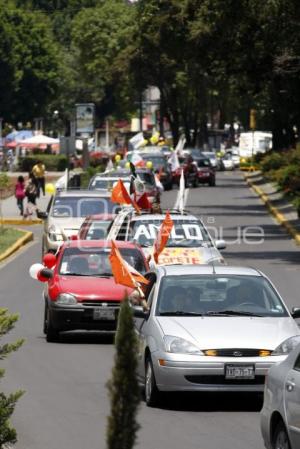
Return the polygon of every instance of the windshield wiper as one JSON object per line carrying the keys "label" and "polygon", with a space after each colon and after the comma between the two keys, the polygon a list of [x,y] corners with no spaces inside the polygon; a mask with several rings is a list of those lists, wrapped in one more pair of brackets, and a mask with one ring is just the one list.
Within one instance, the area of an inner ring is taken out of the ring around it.
{"label": "windshield wiper", "polygon": [[71,272],[67,272],[69,273],[64,273],[64,275],[71,276],[91,276],[91,274],[86,274]]}
{"label": "windshield wiper", "polygon": [[209,311],[204,314],[204,315],[213,316],[246,316],[260,317],[264,316],[256,313],[240,311],[228,310],[224,310],[222,311]]}
{"label": "windshield wiper", "polygon": [[106,277],[104,278],[111,277],[114,275],[110,272],[104,272],[102,273],[97,274],[92,274],[92,276],[101,277]]}
{"label": "windshield wiper", "polygon": [[203,314],[202,313],[190,312],[177,311],[173,312],[171,311],[169,312],[160,312],[160,316],[203,316]]}

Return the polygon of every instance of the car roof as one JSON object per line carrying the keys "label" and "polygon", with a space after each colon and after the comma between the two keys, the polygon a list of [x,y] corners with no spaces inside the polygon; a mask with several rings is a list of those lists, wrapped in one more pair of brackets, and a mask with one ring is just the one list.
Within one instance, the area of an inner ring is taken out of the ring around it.
{"label": "car roof", "polygon": [[160,272],[161,276],[176,275],[212,275],[233,275],[256,276],[262,276],[262,273],[254,268],[250,267],[246,267],[222,265],[214,265],[216,266],[208,265],[166,265],[157,267],[157,271]]}
{"label": "car roof", "polygon": [[[109,247],[109,249],[112,245],[112,241],[108,240],[69,240],[63,244],[62,247],[63,249],[68,248],[89,248],[93,247],[93,248],[97,247],[101,248],[105,247]],[[142,251],[138,246],[137,244],[131,242],[125,241],[114,241],[114,242],[118,248],[136,248]]]}
{"label": "car roof", "polygon": [[102,214],[98,214],[90,215],[86,216],[85,221],[90,221],[111,220],[117,215],[115,214],[108,214],[104,213]]}
{"label": "car roof", "polygon": [[110,197],[111,195],[112,194],[105,189],[93,190],[87,190],[73,189],[75,190],[70,190],[58,191],[55,196],[55,198],[58,197],[106,197]]}
{"label": "car roof", "polygon": [[[130,220],[138,221],[142,221],[147,220],[151,221],[154,219],[160,220],[164,220],[166,215],[164,214],[143,214],[139,215],[133,215]],[[183,214],[177,213],[179,214],[173,214],[171,213],[170,215],[173,220],[184,220],[188,221],[191,220],[195,220],[200,221],[200,219],[190,214]]]}

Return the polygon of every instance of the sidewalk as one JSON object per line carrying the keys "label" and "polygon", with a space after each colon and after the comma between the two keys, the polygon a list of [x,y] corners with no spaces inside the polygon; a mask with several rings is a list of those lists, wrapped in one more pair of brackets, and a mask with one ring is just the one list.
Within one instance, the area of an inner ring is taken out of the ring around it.
{"label": "sidewalk", "polygon": [[245,178],[249,186],[252,187],[265,204],[269,210],[281,225],[286,228],[290,235],[295,239],[298,244],[300,244],[300,220],[294,206],[290,203],[287,200],[279,190],[278,192],[276,185],[266,181],[260,172],[256,170],[256,172],[245,174]]}
{"label": "sidewalk", "polygon": [[[4,222],[6,221],[4,220],[16,220],[18,221],[23,219],[21,215],[17,206],[16,199],[13,195],[2,201],[2,210]],[[46,197],[42,196],[38,199],[37,200],[37,207],[42,211],[46,211],[51,195],[46,194]],[[26,197],[24,200],[24,205],[26,208],[27,201]],[[35,221],[37,219],[36,215],[32,217]],[[24,226],[28,220],[23,220]],[[41,221],[39,220],[35,222],[39,223]]]}

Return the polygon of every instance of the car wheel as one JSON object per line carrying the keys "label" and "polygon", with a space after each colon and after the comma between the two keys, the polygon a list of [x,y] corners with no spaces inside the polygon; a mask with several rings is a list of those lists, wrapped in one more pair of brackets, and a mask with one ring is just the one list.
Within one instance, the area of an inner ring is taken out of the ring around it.
{"label": "car wheel", "polygon": [[216,186],[216,182],[214,178],[213,181],[212,179],[209,183],[209,186]]}
{"label": "car wheel", "polygon": [[288,435],[284,424],[281,420],[277,425],[274,432],[273,443],[272,447],[274,448],[272,449],[291,449],[291,448]]}
{"label": "car wheel", "polygon": [[155,406],[158,402],[159,398],[159,390],[157,389],[155,377],[151,358],[150,356],[146,358],[145,371],[145,401],[147,405],[147,406],[151,407]]}
{"label": "car wheel", "polygon": [[59,331],[53,327],[53,324],[50,317],[49,309],[47,306],[47,311],[46,334],[46,338],[47,342],[57,342],[59,339]]}
{"label": "car wheel", "polygon": [[196,188],[200,185],[199,184],[198,176],[194,179],[193,183],[193,187]]}
{"label": "car wheel", "polygon": [[43,327],[43,332],[46,336],[47,332],[47,305],[45,300],[44,314]]}

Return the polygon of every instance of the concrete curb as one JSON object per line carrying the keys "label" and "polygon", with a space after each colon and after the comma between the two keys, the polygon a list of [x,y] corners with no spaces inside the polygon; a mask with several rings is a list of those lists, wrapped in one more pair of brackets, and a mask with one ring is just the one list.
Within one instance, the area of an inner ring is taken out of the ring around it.
{"label": "concrete curb", "polygon": [[20,229],[17,230],[24,232],[24,236],[19,238],[16,242],[7,249],[4,253],[0,254],[0,262],[7,258],[23,246],[27,243],[33,240],[34,237],[32,232],[28,231],[24,231]]}
{"label": "concrete curb", "polygon": [[25,220],[27,219],[9,218],[5,218],[2,220],[0,220],[0,224],[19,225],[25,226],[30,225],[42,224],[43,222],[43,220],[39,219],[33,219]]}
{"label": "concrete curb", "polygon": [[267,194],[266,194],[254,183],[249,178],[246,173],[244,175],[247,185],[252,188],[255,192],[261,199],[266,206],[269,211],[276,219],[287,231],[296,242],[300,246],[300,234],[292,224],[286,219],[285,215],[280,212],[272,203]]}

